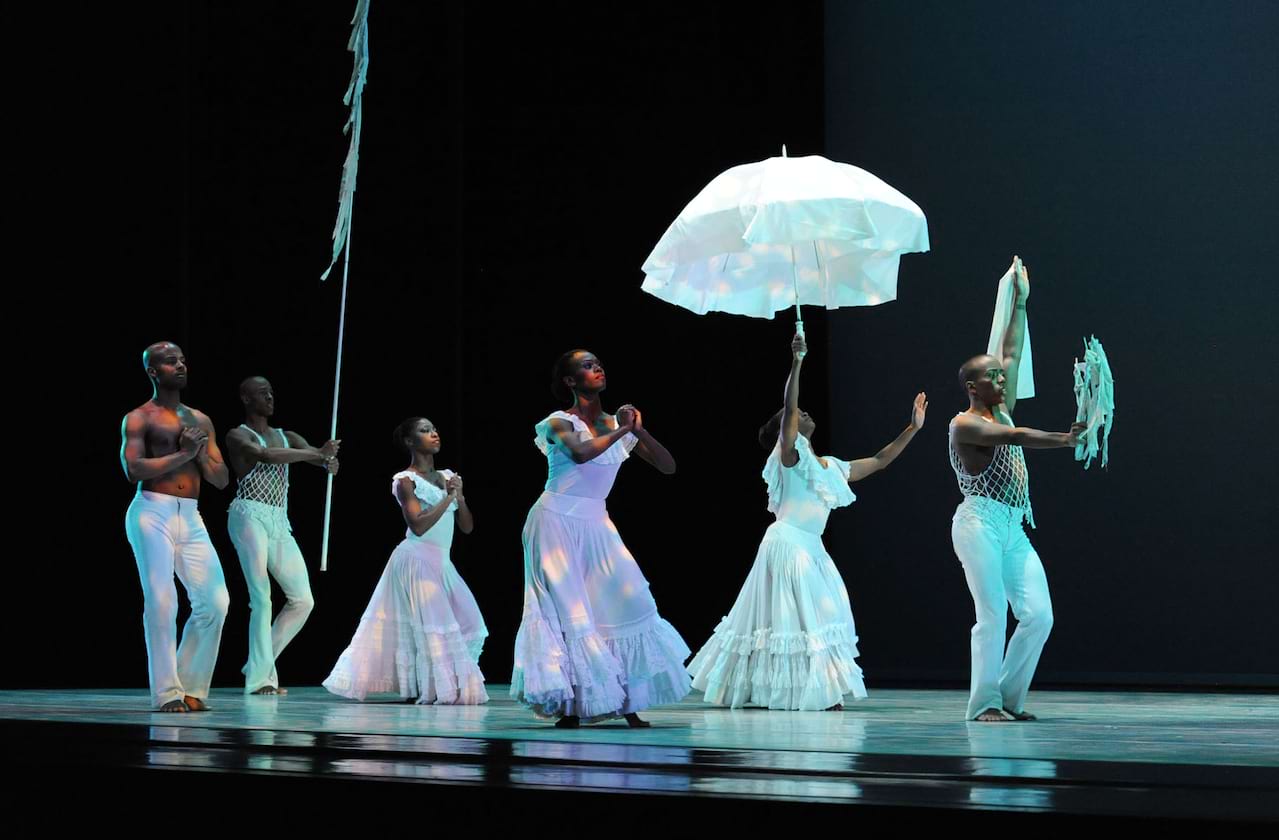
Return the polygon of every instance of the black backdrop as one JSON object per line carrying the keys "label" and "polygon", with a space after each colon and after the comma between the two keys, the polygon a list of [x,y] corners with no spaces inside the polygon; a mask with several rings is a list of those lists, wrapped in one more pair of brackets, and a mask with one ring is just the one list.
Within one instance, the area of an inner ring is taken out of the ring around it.
{"label": "black backdrop", "polygon": [[932,420],[901,465],[866,488],[855,514],[832,520],[829,541],[849,580],[869,673],[903,677],[950,676],[967,656],[971,606],[949,544],[949,512],[958,498],[944,453],[946,421],[967,405],[954,376],[962,360],[986,348],[996,280],[1018,252],[1032,268],[1030,311],[1038,397],[1018,404],[1018,423],[1062,431],[1074,417],[1070,367],[1088,334],[1103,339],[1116,374],[1117,406],[1112,468],[1085,472],[1064,450],[1028,453],[1039,530],[1032,536],[1048,571],[1057,620],[1039,670],[1042,679],[1089,682],[1274,682],[1279,666],[1278,576],[1275,569],[1275,419],[1279,409],[1274,338],[1275,148],[1279,148],[1278,63],[1273,48],[1279,5],[1260,3],[927,3],[828,3],[826,27],[826,151],[833,158],[858,161],[918,200],[929,217],[933,252],[904,259],[900,301],[881,310],[838,312],[831,318],[835,449],[863,449],[906,414],[905,386],[929,390]]}
{"label": "black backdrop", "polygon": [[[317,684],[345,644],[402,526],[388,488],[400,461],[388,438],[400,418],[421,412],[442,427],[442,463],[465,475],[477,531],[455,542],[455,558],[482,606],[492,635],[482,665],[490,681],[506,681],[521,595],[519,527],[545,476],[531,425],[555,407],[547,388],[550,362],[570,346],[597,351],[611,374],[607,403],[635,402],[680,463],[673,479],[631,463],[609,501],[615,521],[649,576],[661,610],[696,648],[731,603],[767,521],[755,428],[779,404],[791,323],[684,313],[639,292],[639,263],[683,204],[721,169],[778,153],[820,153],[867,167],[917,200],[929,215],[934,252],[903,259],[900,301],[870,310],[812,315],[804,405],[819,418],[818,449],[867,455],[904,425],[910,396],[926,387],[933,400],[928,427],[895,467],[858,488],[860,502],[833,517],[828,542],[851,588],[870,685],[923,680],[965,683],[971,605],[947,538],[956,493],[943,456],[945,419],[962,404],[951,371],[985,339],[995,279],[1015,250],[1034,268],[1032,319],[1041,396],[1019,409],[1019,421],[1058,429],[1072,410],[1066,370],[1083,334],[1104,338],[1121,381],[1113,469],[1085,473],[1061,451],[1032,455],[1032,484],[1059,620],[1041,669],[1053,681],[1275,684],[1273,425],[1276,401],[1270,333],[1275,124],[1275,60],[1263,51],[1276,18],[1271,4],[1083,6],[1031,12],[982,4],[798,4],[757,17],[736,7],[644,4],[629,9],[425,7],[375,3],[353,251],[330,571],[311,573],[318,608],[279,666],[286,685]],[[6,622],[17,662],[3,677],[7,687],[143,684],[140,592],[121,521],[132,490],[118,469],[118,420],[149,395],[139,351],[159,337],[179,341],[192,364],[187,401],[211,414],[221,435],[240,420],[236,383],[257,372],[275,382],[278,423],[321,441],[327,432],[340,284],[321,284],[342,156],[349,3],[188,4],[171,7],[171,18],[82,17],[53,52],[41,79],[41,148],[24,175],[39,182],[26,217],[40,262],[18,293],[34,296],[11,356],[75,409],[36,402],[35,497],[18,504],[19,573]],[[231,493],[205,489],[202,503],[233,597],[214,685],[237,685],[246,645],[247,593],[223,525]],[[290,514],[305,555],[318,559],[323,483],[320,471],[295,466]]]}

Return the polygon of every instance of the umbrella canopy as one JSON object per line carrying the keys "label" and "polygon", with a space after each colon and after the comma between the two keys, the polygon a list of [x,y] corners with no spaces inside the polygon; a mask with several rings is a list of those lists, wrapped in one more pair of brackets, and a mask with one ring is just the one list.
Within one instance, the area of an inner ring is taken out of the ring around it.
{"label": "umbrella canopy", "polygon": [[771,319],[776,311],[798,303],[828,307],[876,305],[895,298],[900,254],[929,250],[926,216],[914,202],[869,172],[819,156],[784,157],[734,167],[717,176],[691,201],[669,227],[644,264],[643,290],[699,314],[717,311]]}

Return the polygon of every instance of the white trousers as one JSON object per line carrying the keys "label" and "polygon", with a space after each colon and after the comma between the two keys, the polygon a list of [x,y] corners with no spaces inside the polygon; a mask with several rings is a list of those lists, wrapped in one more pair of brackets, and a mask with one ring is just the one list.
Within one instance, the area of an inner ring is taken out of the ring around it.
{"label": "white trousers", "polygon": [[[973,719],[987,709],[1006,709],[1021,713],[1032,678],[1054,620],[1045,571],[1022,526],[1021,511],[983,497],[968,497],[958,507],[952,521],[952,544],[964,571],[975,606],[976,622],[971,631],[971,677],[967,719]],[[1005,651],[1007,612],[1010,604],[1018,625]]]}
{"label": "white trousers", "polygon": [[[305,623],[314,606],[306,565],[292,533],[285,508],[237,498],[231,504],[228,516],[228,531],[238,556],[248,589],[250,602],[249,645],[248,661],[244,667],[246,694],[267,686],[280,687],[275,662]],[[273,624],[270,579],[274,578],[285,594],[286,602]]]}
{"label": "white trousers", "polygon": [[[208,696],[229,599],[220,562],[199,513],[196,500],[139,490],[125,514],[126,534],[134,553],[144,595],[144,627],[152,702],[156,708],[187,695],[205,700]],[[186,589],[193,611],[183,627],[180,647],[177,643],[176,619],[178,604],[174,573]]]}

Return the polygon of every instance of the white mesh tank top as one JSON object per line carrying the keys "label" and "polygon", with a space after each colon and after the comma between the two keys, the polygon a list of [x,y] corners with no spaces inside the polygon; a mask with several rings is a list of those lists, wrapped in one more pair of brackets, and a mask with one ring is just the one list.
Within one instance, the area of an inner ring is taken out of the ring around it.
{"label": "white mesh tank top", "polygon": [[[251,470],[237,480],[235,498],[283,508],[287,508],[288,478],[288,464],[270,464],[258,461]],[[269,446],[265,439],[254,430],[243,423],[240,428],[247,430],[254,435],[263,447]],[[277,429],[283,448],[289,448],[288,440],[282,429]]]}
{"label": "white mesh tank top", "polygon": [[954,446],[948,443],[950,462],[956,476],[959,488],[965,497],[984,497],[1022,511],[1024,520],[1034,527],[1033,512],[1029,495],[1028,473],[1022,447],[1009,444],[994,446],[991,462],[978,474],[969,474],[965,469]]}

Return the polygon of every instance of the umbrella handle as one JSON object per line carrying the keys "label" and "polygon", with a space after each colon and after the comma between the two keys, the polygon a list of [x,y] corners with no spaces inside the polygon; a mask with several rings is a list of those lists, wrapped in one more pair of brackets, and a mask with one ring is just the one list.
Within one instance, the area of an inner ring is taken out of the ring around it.
{"label": "umbrella handle", "polygon": [[[791,264],[795,295],[796,323],[796,332],[801,338],[805,338],[802,316],[801,305],[799,299],[798,280],[797,265],[793,243],[790,247],[791,255]],[[806,354],[806,351],[799,354],[799,358],[802,360]],[[785,147],[783,147],[783,155],[785,155]]]}

